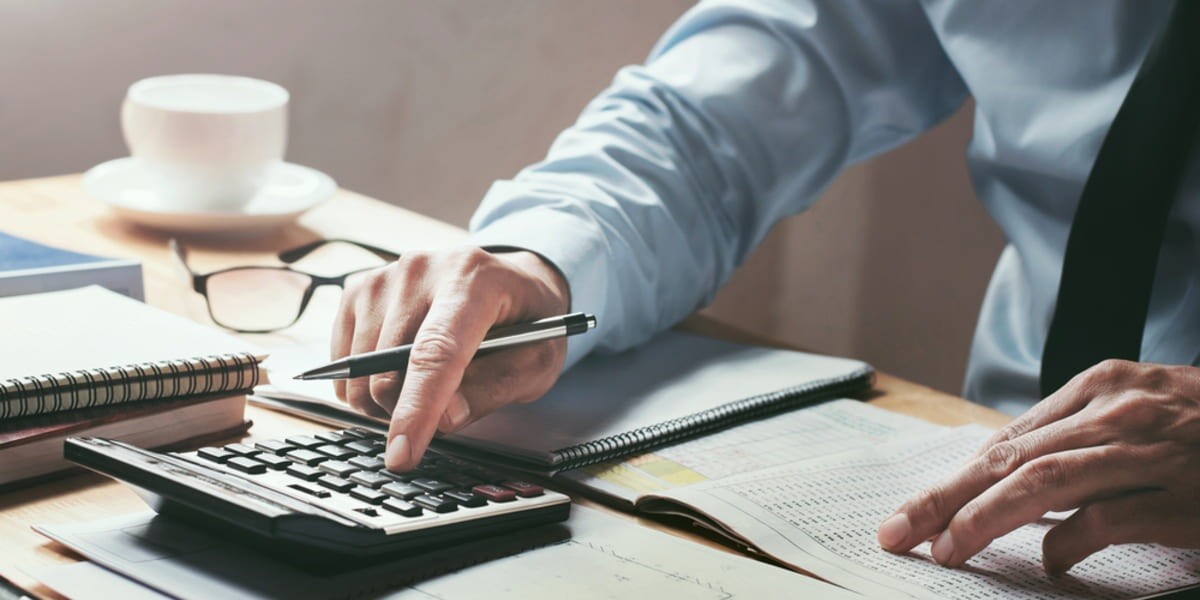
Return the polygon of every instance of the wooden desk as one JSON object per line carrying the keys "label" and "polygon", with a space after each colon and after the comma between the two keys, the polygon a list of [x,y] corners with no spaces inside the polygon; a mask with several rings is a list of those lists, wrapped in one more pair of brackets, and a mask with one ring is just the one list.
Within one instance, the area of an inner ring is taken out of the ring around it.
{"label": "wooden desk", "polygon": [[[126,224],[110,214],[104,205],[83,195],[78,175],[0,183],[0,230],[68,249],[111,256],[136,257],[143,262],[147,303],[201,322],[209,323],[202,299],[191,291],[169,255],[166,235]],[[187,240],[198,268],[248,264],[272,264],[273,252],[323,237],[347,237],[398,250],[443,247],[461,242],[465,232],[450,225],[350,192],[340,190],[334,198],[303,216],[298,223],[267,235],[221,240]],[[28,570],[79,560],[75,556],[31,531],[30,524],[86,520],[145,509],[141,501],[124,486],[91,474],[78,475],[0,495],[0,575],[38,595],[54,596],[28,574]],[[949,426],[971,422],[995,426],[1007,420],[1004,415],[945,394],[880,373],[870,403]],[[248,411],[255,424],[248,438],[266,439],[325,427],[251,406]],[[312,310],[294,327],[278,334],[251,337],[266,349],[324,337],[329,323]],[[753,343],[770,343],[700,316],[683,325],[687,330]],[[671,529],[672,533],[703,542],[697,535]],[[643,518],[628,517],[652,526],[666,528]]]}

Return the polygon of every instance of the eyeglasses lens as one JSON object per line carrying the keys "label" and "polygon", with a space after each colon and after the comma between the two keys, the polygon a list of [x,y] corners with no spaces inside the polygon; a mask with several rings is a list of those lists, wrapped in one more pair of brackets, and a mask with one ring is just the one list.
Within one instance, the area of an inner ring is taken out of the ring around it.
{"label": "eyeglasses lens", "polygon": [[266,268],[241,268],[214,274],[207,279],[207,297],[213,319],[222,326],[245,331],[257,331],[278,329],[290,325],[298,316],[304,295],[310,283],[310,276],[286,270]]}

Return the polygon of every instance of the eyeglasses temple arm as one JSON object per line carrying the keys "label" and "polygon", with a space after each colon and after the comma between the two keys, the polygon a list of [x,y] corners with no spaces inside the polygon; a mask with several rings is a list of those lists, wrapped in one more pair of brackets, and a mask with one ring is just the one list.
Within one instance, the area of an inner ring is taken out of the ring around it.
{"label": "eyeglasses temple arm", "polygon": [[191,282],[193,289],[198,292],[204,293],[204,276],[197,273],[191,268],[187,261],[187,249],[174,238],[171,238],[168,243],[172,254],[179,266],[184,270]]}

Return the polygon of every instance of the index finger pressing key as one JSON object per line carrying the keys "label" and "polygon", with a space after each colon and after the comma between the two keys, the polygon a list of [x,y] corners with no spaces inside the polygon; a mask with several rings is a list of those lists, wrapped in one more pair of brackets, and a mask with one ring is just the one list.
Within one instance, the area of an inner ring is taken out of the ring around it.
{"label": "index finger pressing key", "polygon": [[388,469],[407,470],[415,466],[431,440],[443,415],[460,387],[466,368],[490,327],[497,321],[496,310],[488,311],[471,302],[438,302],[436,297],[415,337],[402,390],[390,423],[385,459]]}

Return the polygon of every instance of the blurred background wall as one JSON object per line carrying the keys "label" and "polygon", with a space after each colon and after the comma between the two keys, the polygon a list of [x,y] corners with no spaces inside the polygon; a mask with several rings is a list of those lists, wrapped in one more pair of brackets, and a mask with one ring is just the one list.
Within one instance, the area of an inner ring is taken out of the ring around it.
{"label": "blurred background wall", "polygon": [[[96,163],[125,154],[116,113],[127,85],[140,78],[164,73],[211,72],[249,75],[279,82],[292,92],[288,160],[327,171],[344,187],[464,226],[487,185],[542,157],[551,140],[622,65],[642,61],[659,34],[692,3],[681,0],[461,0],[418,1],[316,0],[160,0],[0,0],[0,180],[84,171]],[[962,153],[970,132],[970,117],[964,111],[908,146],[848,170],[809,213],[781,224],[708,310],[736,324],[817,350],[862,357],[883,370],[948,391],[959,392],[969,341],[983,290],[1002,240],[973,197]]]}

